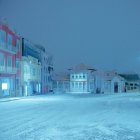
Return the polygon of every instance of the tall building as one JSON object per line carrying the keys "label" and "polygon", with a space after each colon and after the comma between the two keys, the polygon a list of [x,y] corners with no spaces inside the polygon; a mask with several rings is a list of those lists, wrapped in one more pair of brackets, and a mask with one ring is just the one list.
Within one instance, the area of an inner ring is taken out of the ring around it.
{"label": "tall building", "polygon": [[42,93],[44,94],[52,90],[53,88],[53,83],[52,79],[53,71],[53,56],[49,53],[46,51],[46,48],[40,45],[36,45],[36,47],[40,50],[41,54],[41,63],[42,67],[41,72],[41,79]]}
{"label": "tall building", "polygon": [[41,66],[42,68],[41,63],[41,53],[40,49],[37,48],[35,44],[34,44],[30,41],[26,39],[22,38],[22,92],[24,96],[27,96],[37,94],[41,94]]}
{"label": "tall building", "polygon": [[21,51],[22,53],[21,44],[21,37],[7,25],[8,24],[1,20],[0,21],[0,95],[1,97],[8,96],[21,96],[21,59]]}
{"label": "tall building", "polygon": [[28,40],[24,38],[22,38],[22,76],[22,90],[24,95],[41,94],[41,93],[44,94],[52,90],[52,82],[53,64],[53,56],[47,52],[44,46],[35,44]]}

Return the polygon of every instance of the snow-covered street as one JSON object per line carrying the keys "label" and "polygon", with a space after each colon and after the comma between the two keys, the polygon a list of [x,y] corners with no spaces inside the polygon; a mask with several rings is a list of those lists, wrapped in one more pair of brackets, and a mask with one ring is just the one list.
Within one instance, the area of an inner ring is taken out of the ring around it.
{"label": "snow-covered street", "polygon": [[14,100],[8,100],[0,99],[0,140],[139,140],[140,138],[140,94],[125,94],[103,95],[72,95],[62,94],[60,95],[56,94],[48,95],[36,96],[24,98],[18,98]]}

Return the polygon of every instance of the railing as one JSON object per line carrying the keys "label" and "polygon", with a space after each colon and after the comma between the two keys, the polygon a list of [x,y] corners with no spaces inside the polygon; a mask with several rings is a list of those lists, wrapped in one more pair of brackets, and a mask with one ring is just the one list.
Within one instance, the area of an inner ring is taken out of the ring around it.
{"label": "railing", "polygon": [[6,68],[5,70],[5,66],[0,66],[0,72],[5,72]]}
{"label": "railing", "polygon": [[0,42],[0,48],[6,48],[6,43],[2,42]]}
{"label": "railing", "polygon": [[7,67],[7,72],[10,72],[8,73],[12,72],[12,67]]}
{"label": "railing", "polygon": [[17,48],[11,45],[8,45],[8,47],[6,47],[6,43],[0,41],[0,49],[5,50],[3,51],[8,51],[8,52],[16,54],[17,50],[15,49]]}
{"label": "railing", "polygon": [[12,72],[15,73],[17,73],[17,68],[12,68]]}
{"label": "railing", "polygon": [[16,53],[16,47],[11,46],[13,45],[8,45],[8,49],[7,47],[8,50],[13,52]]}
{"label": "railing", "polygon": [[7,70],[5,66],[0,66],[0,73],[11,74],[16,74],[17,72],[17,68],[7,67]]}

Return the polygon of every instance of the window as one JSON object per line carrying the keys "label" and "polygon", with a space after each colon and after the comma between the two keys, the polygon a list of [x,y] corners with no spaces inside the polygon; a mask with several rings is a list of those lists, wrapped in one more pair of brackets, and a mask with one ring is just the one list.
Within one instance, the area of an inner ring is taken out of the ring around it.
{"label": "window", "polygon": [[74,75],[72,75],[73,80],[74,79]]}
{"label": "window", "polygon": [[35,68],[33,68],[33,75],[35,75]]}
{"label": "window", "polygon": [[7,61],[8,67],[12,67],[12,57],[10,56],[8,56]]}
{"label": "window", "polygon": [[82,86],[82,82],[79,82],[79,88],[83,87]]}
{"label": "window", "polygon": [[16,43],[16,47],[19,52],[20,50],[20,40],[17,40]]}
{"label": "window", "polygon": [[134,87],[134,89],[137,89],[137,87]]}
{"label": "window", "polygon": [[8,88],[8,84],[6,83],[2,83],[2,90],[7,90]]}
{"label": "window", "polygon": [[16,59],[16,68],[20,68],[20,63],[19,59]]}
{"label": "window", "polygon": [[4,54],[0,53],[0,66],[5,66],[5,58]]}
{"label": "window", "polygon": [[75,85],[76,88],[78,88],[78,82],[76,82]]}
{"label": "window", "polygon": [[28,67],[26,66],[24,66],[24,73],[27,74],[28,74]]}
{"label": "window", "polygon": [[72,86],[74,89],[74,82],[72,82]]}
{"label": "window", "polygon": [[6,32],[2,30],[0,30],[0,38],[2,42],[6,42]]}
{"label": "window", "polygon": [[20,87],[19,83],[19,79],[16,79],[16,89],[19,89],[19,85]]}
{"label": "window", "polygon": [[8,34],[8,45],[11,45],[12,47],[12,35]]}
{"label": "window", "polygon": [[133,86],[133,83],[130,83],[130,86]]}

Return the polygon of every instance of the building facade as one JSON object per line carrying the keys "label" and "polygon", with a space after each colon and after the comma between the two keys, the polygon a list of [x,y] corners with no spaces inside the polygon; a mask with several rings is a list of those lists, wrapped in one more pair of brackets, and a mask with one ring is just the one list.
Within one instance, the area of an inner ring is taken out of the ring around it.
{"label": "building facade", "polygon": [[22,91],[24,96],[27,96],[36,94],[40,94],[41,92],[41,63],[38,61],[39,60],[31,56],[23,56],[22,59],[22,67],[21,65],[22,71],[22,85],[23,85],[22,89],[23,87]]}
{"label": "building facade", "polygon": [[70,78],[69,73],[60,73],[58,74],[54,74],[53,77],[53,91],[57,93],[57,92],[60,93],[61,92],[62,93],[66,93],[70,91],[70,80],[69,76]]}
{"label": "building facade", "polygon": [[5,22],[1,21],[0,22],[0,95],[1,97],[10,96],[21,96],[21,51],[22,53],[21,44],[21,37],[12,30]]}
{"label": "building facade", "polygon": [[41,94],[41,66],[42,68],[41,63],[41,53],[39,49],[37,48],[36,48],[35,44],[34,44],[30,41],[26,39],[22,38],[22,93],[25,97],[26,96],[37,94]]}
{"label": "building facade", "polygon": [[91,82],[92,84],[94,79],[91,79],[91,73],[96,70],[92,68],[83,64],[80,64],[75,67],[71,69],[69,69],[70,71],[70,92],[73,93],[90,93],[92,89]]}
{"label": "building facade", "polygon": [[49,53],[46,51],[46,48],[40,45],[36,45],[36,47],[40,50],[41,56],[41,66],[42,64],[41,73],[41,81],[42,89],[41,87],[42,94],[48,93],[49,91],[53,90],[53,82],[52,78],[53,74],[53,68],[54,70],[53,65],[53,56]]}
{"label": "building facade", "polygon": [[94,72],[93,76],[95,81],[94,88],[94,93],[110,93],[108,94],[113,93],[121,93],[125,92],[125,82],[124,78],[120,76],[120,75],[115,72],[111,71],[109,72],[98,71]]}
{"label": "building facade", "polygon": [[140,92],[140,79],[138,75],[139,74],[121,74],[119,75],[125,79],[125,92],[130,93]]}

